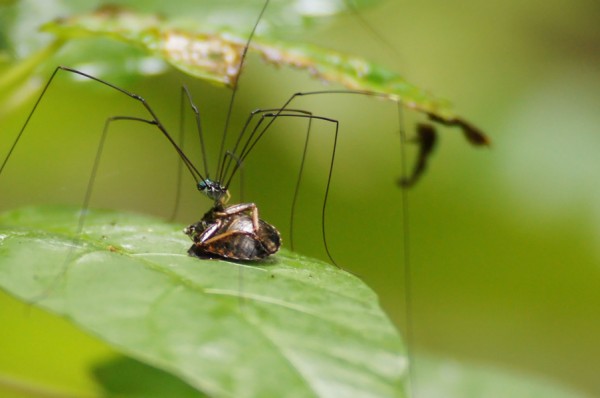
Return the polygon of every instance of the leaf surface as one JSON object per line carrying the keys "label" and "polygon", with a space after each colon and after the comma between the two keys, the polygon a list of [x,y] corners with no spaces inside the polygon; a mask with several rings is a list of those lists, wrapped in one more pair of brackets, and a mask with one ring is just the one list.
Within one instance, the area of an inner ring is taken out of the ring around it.
{"label": "leaf surface", "polygon": [[105,211],[92,211],[87,215],[83,234],[76,234],[79,210],[67,207],[21,208],[0,216],[0,286],[17,297],[66,317],[127,355],[176,375],[194,387],[210,395],[244,397],[261,396],[322,396],[384,397],[402,396],[407,364],[400,336],[380,308],[375,294],[356,277],[329,265],[284,251],[262,263],[244,264],[191,258],[185,254],[190,242],[181,232],[182,226],[169,224],[148,217]]}

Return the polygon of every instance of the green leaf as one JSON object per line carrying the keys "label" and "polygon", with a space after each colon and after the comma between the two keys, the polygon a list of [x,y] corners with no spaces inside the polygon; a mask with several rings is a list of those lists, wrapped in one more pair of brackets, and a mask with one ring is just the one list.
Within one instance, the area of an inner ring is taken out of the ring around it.
{"label": "green leaf", "polygon": [[[103,7],[95,12],[62,18],[44,25],[43,30],[54,34],[63,40],[85,38],[105,37],[125,42],[144,49],[149,53],[162,59],[179,69],[193,76],[229,86],[235,85],[239,72],[240,61],[247,39],[247,32],[242,35],[225,28],[209,31],[202,31],[177,21],[163,19],[156,15],[139,13],[115,7]],[[305,44],[295,44],[257,36],[252,39],[249,50],[257,53],[270,64],[301,69],[322,80],[341,84],[353,90],[365,90],[386,94],[410,108],[435,116],[444,121],[450,121],[456,118],[448,101],[436,97],[430,93],[410,83],[396,73],[357,57]]]}
{"label": "green leaf", "polygon": [[415,369],[412,374],[417,379],[413,387],[416,389],[415,397],[471,398],[574,398],[584,398],[589,396],[575,390],[561,385],[553,381],[538,376],[526,375],[489,365],[469,363],[463,363],[446,359],[424,356],[414,361]]}
{"label": "green leaf", "polygon": [[91,211],[86,215],[83,234],[76,234],[80,211],[67,207],[20,208],[0,215],[0,287],[23,300],[61,315],[133,358],[176,375],[197,389],[214,396],[354,396],[377,397],[404,396],[403,385],[407,375],[407,361],[398,333],[379,307],[376,295],[356,277],[329,265],[284,251],[261,263],[245,264],[191,258],[185,254],[190,242],[181,231],[182,226],[169,224],[149,217],[106,211]]}
{"label": "green leaf", "polygon": [[105,395],[123,398],[129,397],[160,398],[174,397],[179,398],[199,398],[205,396],[169,373],[160,370],[130,358],[121,356],[102,363],[98,364],[93,367],[93,374],[101,386]]}
{"label": "green leaf", "polygon": [[[233,12],[231,5],[226,3],[214,6],[186,2],[175,8],[168,6],[164,10],[157,5],[153,9],[164,13],[146,13],[117,6],[104,6],[93,12],[72,11],[71,16],[59,18],[42,26],[42,30],[55,35],[57,41],[39,52],[45,57],[32,56],[25,66],[15,65],[5,73],[4,81],[0,81],[0,93],[20,82],[65,42],[72,42],[76,39],[111,39],[93,51],[104,55],[103,59],[95,61],[94,65],[104,72],[104,79],[110,74],[112,83],[118,83],[114,75],[134,75],[160,73],[163,69],[163,61],[195,77],[223,85],[234,87],[240,74],[241,61],[253,21],[244,21],[253,12]],[[261,21],[261,33],[254,36],[247,50],[257,53],[270,64],[304,70],[323,81],[338,83],[352,90],[367,91],[379,97],[397,102],[410,109],[426,114],[430,120],[444,125],[459,127],[472,145],[489,145],[489,140],[482,131],[456,114],[447,100],[439,98],[409,82],[397,73],[358,57],[306,44],[278,40],[277,32],[281,33],[277,26],[284,16],[305,20],[307,26],[318,15],[331,15],[345,11],[356,13],[358,8],[372,5],[373,1],[328,0],[319,3],[318,9],[313,9],[310,3],[273,2],[269,7],[269,14],[276,14]],[[8,105],[16,103],[27,95],[14,90],[8,90],[9,94],[0,101]],[[138,52],[120,47],[116,52],[109,44],[123,42],[136,47]],[[77,56],[89,62],[86,52],[86,46],[72,48]],[[199,26],[194,16],[202,11],[211,23]],[[145,58],[141,51],[153,57],[152,61]],[[261,8],[252,3],[257,11]],[[240,21],[239,15],[246,15]]]}

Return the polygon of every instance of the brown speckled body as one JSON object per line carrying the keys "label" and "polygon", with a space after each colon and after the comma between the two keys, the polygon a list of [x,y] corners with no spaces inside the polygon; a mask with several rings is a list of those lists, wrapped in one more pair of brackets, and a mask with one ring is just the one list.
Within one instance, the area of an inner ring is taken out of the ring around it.
{"label": "brown speckled body", "polygon": [[[214,208],[205,214],[202,220],[186,228],[185,233],[195,242],[188,251],[190,255],[201,258],[220,258],[249,261],[263,259],[278,251],[281,244],[280,234],[275,227],[258,218],[255,206],[251,204],[242,204],[228,207],[224,209]],[[256,216],[257,228],[253,222]]]}

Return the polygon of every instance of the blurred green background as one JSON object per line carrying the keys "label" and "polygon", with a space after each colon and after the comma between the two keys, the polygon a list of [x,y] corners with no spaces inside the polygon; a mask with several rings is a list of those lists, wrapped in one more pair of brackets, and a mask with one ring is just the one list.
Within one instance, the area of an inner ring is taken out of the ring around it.
{"label": "blurred green background", "polygon": [[[328,245],[338,264],[361,276],[380,296],[384,307],[409,340],[413,354],[433,353],[463,361],[489,364],[568,385],[597,397],[600,391],[600,184],[600,3],[592,0],[560,1],[448,2],[435,0],[418,2],[388,1],[359,13],[380,35],[374,35],[351,13],[302,29],[290,29],[289,38],[359,55],[400,72],[412,82],[452,100],[460,114],[486,131],[494,142],[490,149],[472,149],[455,129],[441,129],[441,141],[424,179],[408,193],[409,281],[405,277],[402,193],[394,183],[402,172],[396,106],[370,98],[334,96],[302,99],[295,106],[341,121],[341,131],[327,216]],[[62,74],[46,96],[0,182],[1,208],[48,203],[81,203],[104,119],[111,115],[144,115],[136,104],[93,83],[78,81]],[[110,349],[70,328],[66,323],[21,305],[3,294],[0,304],[4,320],[0,336],[0,373],[46,379],[49,384],[85,390],[92,383],[82,371],[74,371],[80,364],[111,356]],[[94,190],[92,205],[169,216],[173,208],[177,158],[161,136],[148,127],[122,123],[112,131]],[[280,227],[287,248],[291,247],[288,230],[291,200],[301,154],[305,121],[283,120],[244,166],[244,199],[257,202],[263,218]],[[145,97],[172,132],[178,129],[180,85],[188,84],[200,108],[206,133],[211,136],[209,157],[213,168],[230,92],[190,78],[168,68],[167,74],[127,79],[98,67],[98,73]],[[322,202],[331,147],[332,128],[327,123],[316,123],[301,191],[293,247],[301,253],[326,258],[320,232]],[[293,92],[323,89],[303,72],[272,68],[251,55],[242,78],[231,126],[235,132],[253,108],[280,106]],[[92,66],[133,51],[125,45],[92,40],[66,46],[48,65]],[[34,102],[30,99],[1,115],[0,153],[3,157]],[[182,225],[198,220],[210,204],[195,191],[191,179],[184,174],[183,198],[177,219]],[[45,36],[31,30],[16,53],[25,53]],[[200,158],[190,122],[186,146],[195,160]],[[404,112],[405,126],[409,136],[420,116]],[[409,286],[410,317],[406,315],[406,282]],[[145,11],[161,8],[161,4],[146,4]],[[240,200],[238,187],[233,185],[234,200]],[[80,7],[93,10],[96,3]]]}

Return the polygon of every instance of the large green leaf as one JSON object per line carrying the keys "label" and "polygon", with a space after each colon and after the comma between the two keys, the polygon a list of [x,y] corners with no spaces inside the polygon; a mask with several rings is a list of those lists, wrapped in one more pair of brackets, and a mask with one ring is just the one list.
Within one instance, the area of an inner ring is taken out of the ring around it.
{"label": "large green leaf", "polygon": [[[120,357],[91,365],[90,371],[106,396],[135,397],[199,397],[198,390],[213,396],[402,396],[407,364],[398,336],[377,305],[375,295],[356,278],[331,266],[284,252],[263,263],[247,265],[218,261],[202,261],[182,254],[190,243],[181,232],[181,226],[166,224],[151,218],[122,213],[94,211],[88,215],[84,235],[75,235],[79,211],[73,207],[23,208],[0,215],[0,286],[15,296],[64,316],[132,358]],[[503,370],[419,357],[413,372],[413,388],[419,397],[580,397],[584,395],[547,381],[507,373]],[[55,391],[41,382],[2,375],[0,379],[0,396],[51,395]]]}
{"label": "large green leaf", "polygon": [[185,253],[190,243],[181,231],[182,226],[169,224],[149,217],[105,211],[93,211],[87,214],[83,235],[76,234],[79,210],[65,207],[22,208],[0,216],[0,286],[15,296],[69,318],[76,324],[132,357],[177,375],[197,389],[214,396],[300,396],[327,396],[380,397],[403,396],[407,362],[399,335],[380,308],[375,294],[356,277],[332,266],[283,251],[261,264],[244,264],[191,258]]}

